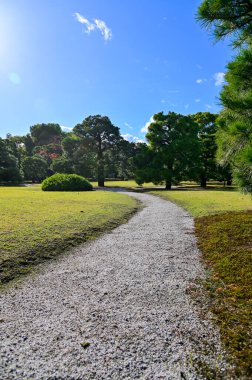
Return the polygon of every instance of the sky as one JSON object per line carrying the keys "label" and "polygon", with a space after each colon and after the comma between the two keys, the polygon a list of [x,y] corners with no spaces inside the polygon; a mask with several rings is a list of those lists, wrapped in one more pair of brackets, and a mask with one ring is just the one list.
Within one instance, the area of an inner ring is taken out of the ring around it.
{"label": "sky", "polygon": [[107,115],[113,124],[119,127],[122,135],[130,141],[143,141],[148,124],[155,113],[171,111],[182,114],[191,114],[201,111],[218,112],[220,108],[218,96],[224,81],[226,66],[234,54],[227,41],[214,43],[213,39],[195,19],[197,8],[201,2],[197,0],[60,0],[0,0],[0,136],[4,138],[8,132],[14,135],[26,135],[32,125],[39,123],[59,123],[66,132],[90,115]]}

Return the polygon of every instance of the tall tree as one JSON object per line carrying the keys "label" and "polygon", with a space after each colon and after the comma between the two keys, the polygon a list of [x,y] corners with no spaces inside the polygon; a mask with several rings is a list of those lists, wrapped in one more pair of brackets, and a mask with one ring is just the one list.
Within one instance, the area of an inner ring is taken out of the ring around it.
{"label": "tall tree", "polygon": [[164,180],[166,184],[166,189],[170,189],[172,184],[182,180],[196,175],[196,162],[198,157],[199,149],[197,136],[198,130],[198,125],[191,116],[186,116],[170,112],[166,115],[161,112],[153,116],[153,121],[149,126],[146,138],[150,144],[150,148],[154,153],[151,165],[147,170],[150,174],[153,173],[153,180],[157,182],[159,180]]}
{"label": "tall tree", "polygon": [[97,164],[97,170],[98,186],[104,187],[104,182],[105,178],[104,173],[104,156],[106,152],[116,149],[116,145],[119,143],[120,137],[119,128],[113,125],[110,120],[107,116],[96,115],[87,117],[82,123],[78,124],[74,127],[73,132],[81,139],[84,146],[87,150],[96,154]]}
{"label": "tall tree", "polygon": [[217,133],[218,153],[218,159],[223,166],[231,162],[234,177],[242,188],[246,191],[252,192],[252,84],[252,0],[204,0],[198,10],[198,17],[206,27],[211,28],[215,36],[220,39],[227,35],[232,34],[234,46],[242,45],[235,59],[228,66],[228,70],[225,76],[227,82],[223,89],[220,96],[221,102],[224,107],[221,113],[219,121],[220,126]]}
{"label": "tall tree", "polygon": [[234,176],[238,183],[245,191],[252,192],[252,46],[242,50],[233,62],[229,63],[226,78],[227,83],[224,87],[220,95],[221,101],[224,107],[220,115],[219,122],[219,129],[217,133],[218,151],[218,157],[220,162],[224,165],[231,163],[233,170]]}
{"label": "tall tree", "polygon": [[201,22],[203,26],[210,30],[214,35],[217,40],[221,39],[226,36],[230,35],[234,37],[234,45],[237,46],[248,40],[252,34],[252,4],[251,0],[204,0],[198,8],[197,19]]}

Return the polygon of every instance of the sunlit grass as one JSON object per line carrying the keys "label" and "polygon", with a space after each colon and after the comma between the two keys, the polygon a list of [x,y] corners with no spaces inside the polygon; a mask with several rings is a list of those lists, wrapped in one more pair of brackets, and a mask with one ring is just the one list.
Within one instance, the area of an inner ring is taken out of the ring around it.
{"label": "sunlit grass", "polygon": [[[105,187],[119,187],[132,189],[136,188],[139,189],[144,188],[148,188],[165,187],[161,185],[160,186],[155,185],[152,183],[145,183],[141,186],[140,186],[133,180],[125,180],[123,181],[105,181]],[[97,187],[99,183],[95,182],[91,182],[94,187]]]}
{"label": "sunlit grass", "polygon": [[2,282],[8,281],[18,274],[29,271],[31,266],[55,255],[68,247],[93,238],[99,234],[110,229],[123,222],[137,209],[137,201],[125,195],[106,191],[76,192],[41,192],[39,185],[30,187],[0,187],[0,209],[1,217],[0,240],[0,258],[1,262],[0,277]]}
{"label": "sunlit grass", "polygon": [[219,213],[234,211],[252,210],[252,199],[251,195],[246,195],[242,194],[238,191],[222,190],[204,190],[198,189],[196,190],[183,190],[161,191],[153,191],[153,194],[158,195],[164,198],[175,202],[183,207],[191,213],[195,217]]}

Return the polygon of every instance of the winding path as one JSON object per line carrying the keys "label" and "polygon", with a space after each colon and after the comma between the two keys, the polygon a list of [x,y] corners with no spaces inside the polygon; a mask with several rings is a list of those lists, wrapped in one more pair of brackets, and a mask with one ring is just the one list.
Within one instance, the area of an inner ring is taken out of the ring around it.
{"label": "winding path", "polygon": [[[0,379],[88,380],[93,379],[105,380],[136,379],[200,379],[193,368],[192,363],[203,359],[211,366],[226,367],[222,359],[218,335],[209,321],[202,319],[191,302],[186,290],[195,279],[203,276],[193,230],[193,220],[186,212],[172,203],[150,195],[125,192],[145,203],[145,208],[135,215],[130,221],[95,241],[81,245],[68,255],[64,255],[55,262],[44,265],[38,274],[29,277],[19,286],[0,295],[1,310],[0,315]],[[206,339],[214,349],[203,358],[200,346]]]}

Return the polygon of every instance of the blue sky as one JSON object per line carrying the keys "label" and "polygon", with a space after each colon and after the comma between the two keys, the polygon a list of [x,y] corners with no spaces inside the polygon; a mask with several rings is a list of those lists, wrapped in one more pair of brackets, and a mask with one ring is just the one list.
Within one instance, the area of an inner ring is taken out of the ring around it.
{"label": "blue sky", "polygon": [[125,137],[136,141],[145,137],[144,127],[154,113],[172,111],[184,114],[189,114],[204,111],[216,112],[220,109],[218,101],[226,65],[234,54],[226,42],[213,43],[212,39],[207,33],[195,20],[195,13],[201,1],[143,0],[47,0],[40,1],[27,0],[0,0],[0,136],[5,137],[6,133],[21,135],[28,133],[31,125],[38,123],[55,122],[67,128],[72,128],[87,116],[99,114],[108,116],[114,125],[118,126]]}

